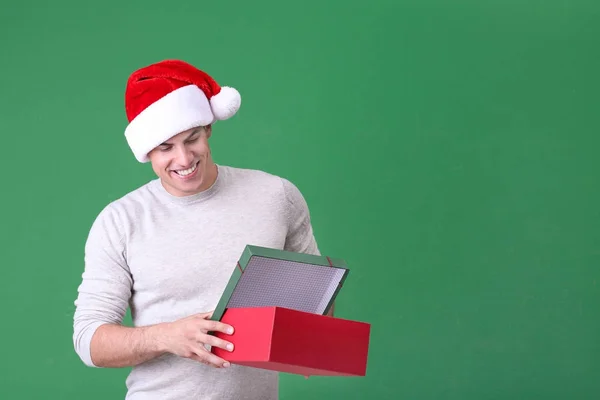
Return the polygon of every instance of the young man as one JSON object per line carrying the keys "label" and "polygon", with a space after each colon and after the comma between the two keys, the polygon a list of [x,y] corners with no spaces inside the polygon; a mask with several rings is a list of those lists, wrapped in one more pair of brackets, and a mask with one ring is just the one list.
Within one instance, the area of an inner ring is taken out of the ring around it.
{"label": "young man", "polygon": [[[206,333],[210,331],[229,332],[236,328],[209,319],[244,248],[248,244],[314,254],[320,254],[312,230],[307,204],[298,189],[288,180],[260,171],[217,165],[212,158],[209,144],[213,122],[230,118],[240,108],[240,94],[233,88],[221,87],[207,74],[182,61],[168,60],[139,69],[128,78],[125,100],[129,123],[124,134],[138,162],[150,162],[157,178],[107,205],[94,220],[85,247],[85,266],[75,305],[73,340],[76,352],[87,366],[108,368],[133,367],[127,379],[127,400],[252,399],[270,400],[278,398],[278,376],[276,372],[231,365],[208,351],[205,346],[216,346],[227,350],[231,343]],[[122,326],[122,319],[130,306],[134,327]]]}

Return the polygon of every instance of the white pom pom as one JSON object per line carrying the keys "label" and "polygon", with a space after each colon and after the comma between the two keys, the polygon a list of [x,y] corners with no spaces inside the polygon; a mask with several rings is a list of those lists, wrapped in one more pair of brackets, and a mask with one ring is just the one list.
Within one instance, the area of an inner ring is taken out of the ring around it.
{"label": "white pom pom", "polygon": [[215,118],[219,120],[225,120],[233,116],[238,110],[241,104],[241,97],[238,91],[233,88],[223,86],[218,94],[211,97],[210,104]]}

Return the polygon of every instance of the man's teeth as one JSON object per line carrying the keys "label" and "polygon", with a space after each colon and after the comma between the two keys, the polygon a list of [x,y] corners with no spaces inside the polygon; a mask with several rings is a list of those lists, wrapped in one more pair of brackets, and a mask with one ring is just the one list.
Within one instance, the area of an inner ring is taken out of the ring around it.
{"label": "man's teeth", "polygon": [[186,176],[190,174],[196,170],[197,164],[196,164],[190,168],[185,170],[181,170],[175,171],[178,175],[182,176]]}

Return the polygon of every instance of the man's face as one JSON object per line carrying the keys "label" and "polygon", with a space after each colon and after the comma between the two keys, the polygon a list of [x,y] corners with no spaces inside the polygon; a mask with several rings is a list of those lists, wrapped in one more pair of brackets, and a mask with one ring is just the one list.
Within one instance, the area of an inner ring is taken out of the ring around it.
{"label": "man's face", "polygon": [[155,148],[148,154],[153,170],[161,180],[166,190],[174,196],[185,196],[195,194],[207,189],[212,185],[216,176],[216,169],[212,159],[208,140],[211,134],[211,126],[195,128],[182,132]]}

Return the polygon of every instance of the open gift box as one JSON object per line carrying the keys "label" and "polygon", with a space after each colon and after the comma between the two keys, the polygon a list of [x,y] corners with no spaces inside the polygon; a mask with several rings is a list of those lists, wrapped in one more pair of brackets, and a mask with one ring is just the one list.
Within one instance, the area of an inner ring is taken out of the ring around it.
{"label": "open gift box", "polygon": [[233,326],[235,331],[231,336],[216,332],[212,334],[235,344],[232,352],[213,347],[211,351],[218,356],[235,364],[307,376],[366,376],[370,332],[370,323],[326,316],[349,272],[343,260],[247,245],[212,316],[212,320],[219,320]]}

